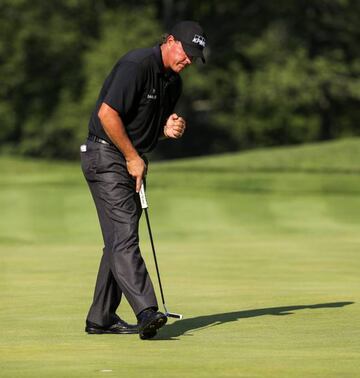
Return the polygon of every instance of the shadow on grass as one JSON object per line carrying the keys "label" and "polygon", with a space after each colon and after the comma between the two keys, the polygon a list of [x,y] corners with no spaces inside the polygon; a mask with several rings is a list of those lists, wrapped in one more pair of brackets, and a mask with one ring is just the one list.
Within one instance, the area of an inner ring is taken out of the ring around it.
{"label": "shadow on grass", "polygon": [[195,317],[187,319],[179,320],[172,324],[165,326],[153,340],[174,340],[178,337],[185,334],[189,331],[194,331],[236,321],[240,319],[269,315],[281,316],[293,314],[293,311],[308,309],[333,308],[342,307],[355,303],[353,302],[336,302],[332,303],[326,303],[310,305],[301,305],[278,307],[266,308],[242,311],[215,314]]}

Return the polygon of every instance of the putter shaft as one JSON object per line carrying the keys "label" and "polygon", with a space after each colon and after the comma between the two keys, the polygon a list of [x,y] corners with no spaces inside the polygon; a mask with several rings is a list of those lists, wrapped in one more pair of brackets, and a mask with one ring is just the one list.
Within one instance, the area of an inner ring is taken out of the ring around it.
{"label": "putter shaft", "polygon": [[162,287],[161,280],[160,276],[159,269],[156,256],[155,248],[152,235],[149,218],[148,213],[148,209],[146,208],[144,209],[145,213],[146,219],[149,235],[152,249],[155,265],[158,279],[160,290],[162,301],[164,307],[166,312],[165,302],[164,295]]}
{"label": "putter shaft", "polygon": [[166,307],[162,285],[160,275],[156,254],[153,238],[150,223],[148,212],[148,206],[147,202],[143,183],[142,183],[140,192],[139,193],[141,205],[145,213],[146,221],[149,235],[153,254],[156,270],[158,280],[159,284],[162,302],[163,306],[165,310],[165,315],[168,317],[176,318],[177,319],[181,319],[183,318],[182,314],[178,314],[169,312]]}

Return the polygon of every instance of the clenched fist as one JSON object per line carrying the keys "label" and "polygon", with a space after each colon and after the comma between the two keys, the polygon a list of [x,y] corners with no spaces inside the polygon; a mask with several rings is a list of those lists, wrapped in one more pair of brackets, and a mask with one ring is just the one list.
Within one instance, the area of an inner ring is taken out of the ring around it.
{"label": "clenched fist", "polygon": [[164,135],[169,138],[173,138],[177,139],[181,137],[182,137],[186,127],[186,123],[184,119],[176,114],[174,112],[168,119],[165,126],[164,127]]}

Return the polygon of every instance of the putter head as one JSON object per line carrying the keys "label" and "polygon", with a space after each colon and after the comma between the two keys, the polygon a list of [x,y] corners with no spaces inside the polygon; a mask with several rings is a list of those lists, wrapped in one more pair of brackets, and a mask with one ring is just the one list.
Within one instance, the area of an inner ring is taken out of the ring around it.
{"label": "putter head", "polygon": [[168,317],[170,317],[174,318],[179,319],[181,320],[183,317],[183,315],[181,314],[179,314],[167,312],[164,314]]}

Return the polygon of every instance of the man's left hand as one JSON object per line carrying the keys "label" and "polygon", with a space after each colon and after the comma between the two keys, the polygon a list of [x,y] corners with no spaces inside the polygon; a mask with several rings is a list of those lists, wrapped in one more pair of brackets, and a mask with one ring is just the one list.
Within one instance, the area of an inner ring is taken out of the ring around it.
{"label": "man's left hand", "polygon": [[176,114],[174,112],[168,119],[165,126],[164,127],[164,134],[166,137],[171,138],[177,139],[181,137],[182,137],[186,127],[186,123],[184,119]]}

